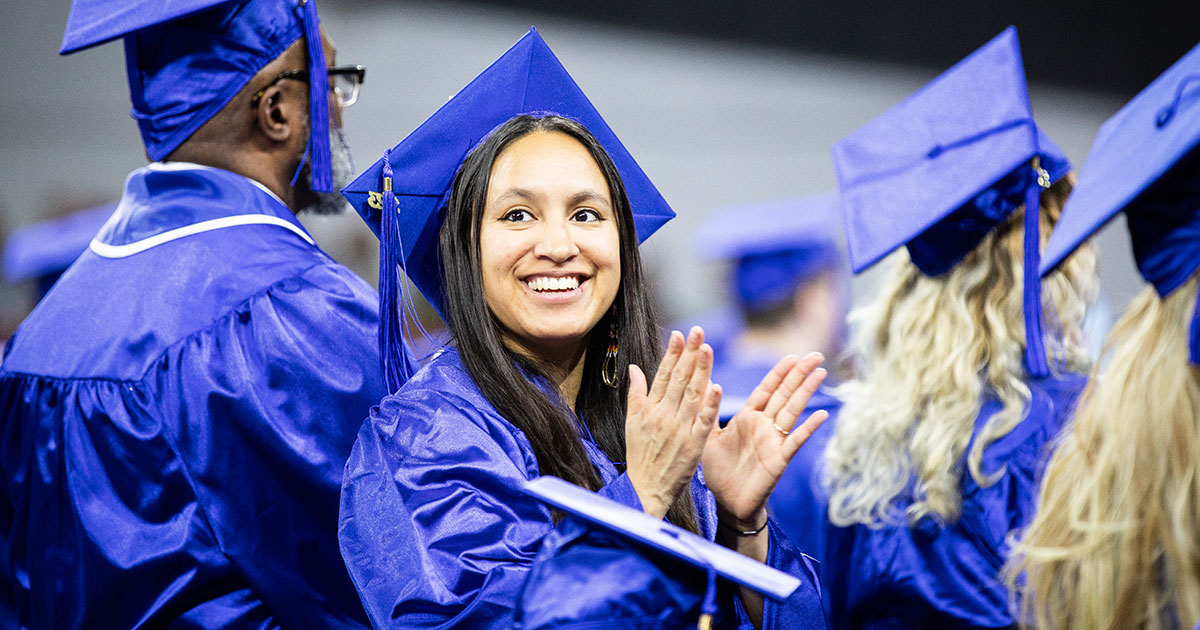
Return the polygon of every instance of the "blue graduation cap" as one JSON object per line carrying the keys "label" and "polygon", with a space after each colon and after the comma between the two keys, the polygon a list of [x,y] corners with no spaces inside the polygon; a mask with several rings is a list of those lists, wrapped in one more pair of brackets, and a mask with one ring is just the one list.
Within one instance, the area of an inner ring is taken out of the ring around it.
{"label": "blue graduation cap", "polygon": [[306,154],[311,161],[314,190],[332,192],[332,177],[329,142],[328,77],[314,0],[73,0],[59,54],[69,54],[124,37],[133,116],[137,122],[150,159],[157,161],[167,156],[226,105],[253,76],[300,37],[306,40],[310,94],[310,138]]}
{"label": "blue graduation cap", "polygon": [[[700,607],[701,614],[710,618],[716,611],[716,579],[718,575],[779,601],[785,600],[802,584],[799,579],[657,518],[552,476],[544,476],[525,482],[525,492],[546,503],[652,553],[663,554],[681,562],[704,570],[708,574],[705,595]],[[522,598],[523,627],[594,627],[600,621],[617,622],[629,611],[613,610],[602,605],[596,611],[589,601],[561,602],[539,595],[560,591],[561,580],[569,580],[576,587],[583,578],[579,576],[538,576],[536,572],[528,579]],[[582,585],[594,592],[594,598],[619,598],[639,592],[670,593],[666,601],[646,602],[649,606],[675,608],[677,613],[685,612],[690,598],[671,589],[661,589],[638,573],[639,559],[633,558],[633,562],[621,563],[621,568],[633,570],[617,583],[600,573],[594,582],[588,581]],[[667,578],[650,576],[650,581],[677,580],[679,576],[673,575]],[[538,600],[549,600],[554,609],[546,609],[547,602]],[[658,612],[642,610],[642,614]]]}
{"label": "blue graduation cap", "polygon": [[116,202],[103,205],[33,224],[14,231],[6,241],[3,254],[3,269],[5,278],[11,282],[45,276],[56,276],[69,267],[87,248],[91,241],[116,208]]}
{"label": "blue graduation cap", "polygon": [[[1192,49],[1102,125],[1076,186],[1049,241],[1041,270],[1044,275],[1054,269],[1081,244],[1122,210],[1126,213],[1135,260],[1142,275],[1164,297],[1186,282],[1200,265],[1200,58],[1200,56],[1200,45]],[[1191,329],[1191,363],[1200,364],[1200,317],[1195,317]]]}
{"label": "blue graduation cap", "polygon": [[390,386],[396,389],[411,372],[415,365],[402,340],[407,328],[401,316],[401,301],[411,301],[398,288],[397,266],[401,267],[442,318],[446,318],[441,273],[437,256],[438,236],[453,179],[466,156],[496,128],[518,114],[553,114],[570,118],[584,125],[607,151],[621,176],[633,212],[634,226],[640,243],[675,215],[665,200],[533,27],[529,32],[435,113],[342,191],[380,240],[381,345]]}
{"label": "blue graduation cap", "polygon": [[857,274],[901,245],[907,245],[913,263],[925,274],[935,276],[948,271],[1022,203],[1033,210],[1025,213],[1024,311],[1026,330],[1026,362],[1031,375],[1048,375],[1042,334],[1039,261],[1039,193],[1070,171],[1068,159],[1036,126],[1029,104],[1016,29],[1011,27],[894,107],[834,145],[833,150],[852,268]]}
{"label": "blue graduation cap", "polygon": [[721,209],[708,217],[694,234],[694,242],[701,256],[707,259],[727,259],[736,261],[733,273],[734,289],[743,308],[753,311],[771,307],[790,296],[800,283],[819,272],[839,265],[842,259],[838,243],[840,237],[838,201],[836,193],[830,192],[811,196]]}

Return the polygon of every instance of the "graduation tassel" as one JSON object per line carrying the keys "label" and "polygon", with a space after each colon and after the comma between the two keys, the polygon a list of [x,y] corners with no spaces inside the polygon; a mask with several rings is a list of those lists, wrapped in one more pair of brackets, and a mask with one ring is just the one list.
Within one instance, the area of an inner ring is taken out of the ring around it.
{"label": "graduation tassel", "polygon": [[1046,357],[1042,317],[1041,284],[1039,271],[1040,263],[1040,236],[1039,232],[1040,212],[1040,194],[1042,189],[1050,187],[1050,179],[1048,173],[1040,167],[1040,160],[1036,155],[1032,161],[1033,178],[1026,189],[1024,227],[1023,313],[1026,331],[1026,365],[1031,376],[1040,377],[1050,375]]}
{"label": "graduation tassel", "polygon": [[[319,27],[319,21],[314,0],[300,0],[297,8],[301,13],[304,35],[307,47],[310,96],[310,135],[306,148],[306,156],[311,164],[312,174],[312,190],[319,192],[333,192],[330,140],[329,93],[329,82],[326,62]],[[305,164],[302,158],[300,169]]]}
{"label": "graduation tassel", "polygon": [[418,362],[406,343],[407,324],[405,320],[404,293],[402,285],[403,247],[399,234],[398,217],[398,202],[394,192],[393,172],[388,155],[384,152],[382,172],[382,190],[380,225],[380,256],[379,279],[380,303],[380,332],[379,337],[382,367],[386,384],[390,393],[394,393],[415,373]]}
{"label": "graduation tassel", "polygon": [[673,538],[690,551],[690,559],[693,563],[702,565],[706,570],[706,585],[705,594],[701,604],[700,614],[697,623],[697,630],[712,630],[714,618],[717,612],[717,572],[714,564],[705,558],[704,551],[698,548],[690,541],[686,535],[682,536],[672,529],[664,528],[659,531]]}
{"label": "graduation tassel", "polygon": [[706,562],[707,576],[707,582],[705,594],[701,609],[701,614],[698,620],[697,630],[711,630],[714,616],[717,611],[717,606],[716,595],[717,591],[716,570],[713,564]]}

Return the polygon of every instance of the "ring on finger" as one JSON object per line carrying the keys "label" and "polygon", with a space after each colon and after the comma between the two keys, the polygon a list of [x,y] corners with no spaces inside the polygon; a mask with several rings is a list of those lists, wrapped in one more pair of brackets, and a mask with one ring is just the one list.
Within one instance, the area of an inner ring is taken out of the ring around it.
{"label": "ring on finger", "polygon": [[790,431],[786,430],[781,427],[776,423],[772,423],[772,425],[781,435],[785,436],[789,436]]}

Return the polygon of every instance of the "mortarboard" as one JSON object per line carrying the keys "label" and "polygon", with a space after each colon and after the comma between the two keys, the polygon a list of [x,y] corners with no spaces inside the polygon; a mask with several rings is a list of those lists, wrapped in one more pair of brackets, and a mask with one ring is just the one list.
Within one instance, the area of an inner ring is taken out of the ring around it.
{"label": "mortarboard", "polygon": [[[544,476],[525,482],[524,491],[537,499],[635,545],[623,555],[635,556],[620,564],[627,572],[618,584],[599,574],[595,580],[577,576],[539,575],[536,567],[527,582],[521,597],[524,627],[538,626],[563,627],[593,627],[599,621],[618,621],[626,612],[601,606],[601,610],[590,609],[587,602],[560,603],[537,601],[545,593],[558,594],[562,580],[569,580],[572,587],[586,589],[596,594],[593,599],[626,595],[628,590],[659,592],[667,601],[649,602],[653,606],[686,614],[698,598],[693,594],[658,588],[633,573],[650,561],[637,557],[649,554],[668,556],[681,565],[698,567],[708,573],[704,599],[700,606],[701,614],[711,617],[716,611],[716,575],[721,576],[779,601],[787,599],[801,584],[801,580],[652,516],[552,476]],[[674,581],[684,577],[677,569],[667,577],[653,577],[651,581]],[[549,623],[531,623],[531,617],[549,619]]]}
{"label": "mortarboard", "polygon": [[409,376],[415,364],[403,342],[407,329],[400,312],[412,304],[399,288],[397,267],[402,268],[440,316],[445,316],[441,271],[437,256],[438,236],[453,179],[466,156],[497,127],[519,114],[556,114],[582,123],[606,150],[621,176],[630,204],[639,241],[643,241],[675,215],[663,198],[534,28],[423,123],[341,191],[381,240],[380,292],[381,302],[381,345],[386,376],[393,391]]}
{"label": "mortarboard", "polygon": [[1024,314],[1026,327],[1026,362],[1031,375],[1047,375],[1041,317],[1038,219],[1039,193],[1071,170],[1065,155],[1036,127],[1029,104],[1016,30],[1012,26],[900,103],[833,146],[851,265],[857,274],[901,245],[907,245],[913,263],[924,273],[933,277],[949,270],[1022,203],[1035,210],[1025,214]]}
{"label": "mortarboard", "polygon": [[116,203],[109,203],[24,227],[13,232],[6,241],[3,256],[3,269],[5,278],[11,282],[61,273],[68,267],[87,249],[90,242],[116,208]]}
{"label": "mortarboard", "polygon": [[123,0],[73,0],[59,54],[68,54],[124,37],[133,116],[137,122],[150,159],[157,161],[168,155],[227,104],[253,76],[300,37],[305,36],[310,90],[310,138],[305,157],[311,160],[314,190],[332,192],[329,140],[328,77],[314,0]]}
{"label": "mortarboard", "polygon": [[[1103,124],[1047,247],[1041,271],[1044,275],[1055,268],[1076,248],[1123,209],[1126,214],[1135,260],[1143,277],[1164,297],[1181,285],[1200,267],[1200,148],[1200,44],[1192,49]],[[1200,364],[1200,317],[1194,316],[1191,326],[1191,363]]]}
{"label": "mortarboard", "polygon": [[735,260],[733,275],[735,291],[743,307],[752,311],[767,308],[790,296],[800,283],[818,272],[838,265],[842,258],[838,245],[840,216],[836,193],[827,193],[807,197],[725,208],[710,215],[700,226],[694,236],[694,243],[703,258]]}

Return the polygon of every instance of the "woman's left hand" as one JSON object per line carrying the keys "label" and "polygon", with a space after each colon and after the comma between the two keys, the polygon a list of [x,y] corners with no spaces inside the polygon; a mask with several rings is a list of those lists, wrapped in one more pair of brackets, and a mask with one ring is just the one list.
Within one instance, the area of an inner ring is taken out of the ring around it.
{"label": "woman's left hand", "polygon": [[721,521],[726,527],[747,531],[760,528],[766,520],[766,502],[791,459],[807,439],[829,415],[823,410],[815,412],[801,425],[796,424],[808,401],[825,377],[827,371],[818,367],[825,357],[814,351],[800,360],[791,355],[779,361],[754,390],[746,404],[723,429],[714,424],[705,446],[701,462],[706,484],[715,497]]}

